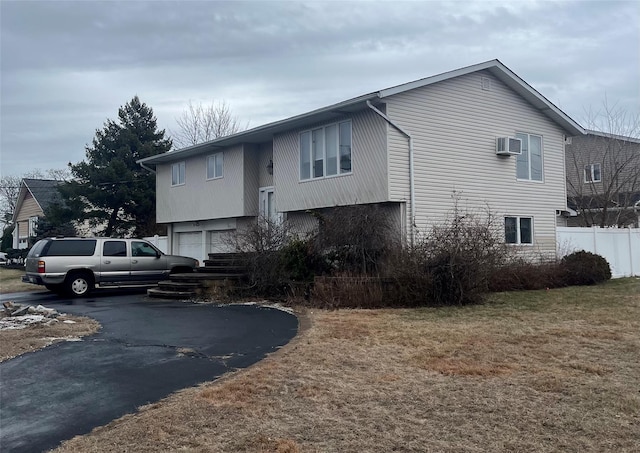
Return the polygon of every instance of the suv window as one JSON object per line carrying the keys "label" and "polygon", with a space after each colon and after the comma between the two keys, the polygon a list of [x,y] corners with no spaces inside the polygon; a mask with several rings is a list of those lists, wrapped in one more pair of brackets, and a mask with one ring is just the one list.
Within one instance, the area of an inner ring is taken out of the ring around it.
{"label": "suv window", "polygon": [[124,241],[105,241],[103,247],[103,256],[122,257],[127,257],[126,242]]}
{"label": "suv window", "polygon": [[42,251],[45,246],[50,241],[44,240],[40,240],[32,247],[27,256],[28,257],[39,257]]}
{"label": "suv window", "polygon": [[47,247],[43,250],[42,256],[91,256],[94,254],[97,240],[54,240],[49,242]]}
{"label": "suv window", "polygon": [[158,253],[155,248],[154,248],[149,244],[145,242],[137,242],[135,241],[131,243],[132,249],[132,256],[152,256],[154,257],[158,255]]}

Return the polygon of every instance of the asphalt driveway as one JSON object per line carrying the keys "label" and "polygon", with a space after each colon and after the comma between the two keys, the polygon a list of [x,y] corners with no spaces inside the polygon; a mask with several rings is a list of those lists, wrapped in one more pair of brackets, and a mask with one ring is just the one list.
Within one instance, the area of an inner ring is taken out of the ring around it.
{"label": "asphalt driveway", "polygon": [[217,306],[148,299],[143,293],[99,292],[87,299],[70,300],[61,299],[48,293],[26,293],[2,295],[0,300],[47,305],[63,312],[91,317],[103,324],[100,332],[79,342],[65,342],[0,363],[0,452],[37,452],[52,448],[64,440],[89,431],[127,413],[134,412],[138,406],[159,400],[177,390],[215,379],[228,371],[251,365],[288,342],[296,334],[298,325],[296,317],[281,310],[250,305]]}

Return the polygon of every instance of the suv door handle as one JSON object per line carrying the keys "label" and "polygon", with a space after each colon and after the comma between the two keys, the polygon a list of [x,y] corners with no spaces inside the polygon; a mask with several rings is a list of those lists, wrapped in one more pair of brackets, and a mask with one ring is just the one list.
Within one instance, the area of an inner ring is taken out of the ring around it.
{"label": "suv door handle", "polygon": [[135,260],[130,261],[134,264],[139,263],[137,262],[139,261]]}
{"label": "suv door handle", "polygon": [[105,264],[109,264],[112,262],[109,260],[105,260],[104,262]]}

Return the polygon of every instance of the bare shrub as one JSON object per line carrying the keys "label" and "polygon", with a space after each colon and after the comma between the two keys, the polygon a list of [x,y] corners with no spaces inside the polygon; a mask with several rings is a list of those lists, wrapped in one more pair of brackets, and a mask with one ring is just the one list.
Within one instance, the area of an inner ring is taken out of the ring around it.
{"label": "bare shrub", "polygon": [[[454,207],[448,220],[439,225],[434,226],[426,236],[416,241],[413,247],[398,247],[389,238],[392,232],[389,223],[371,221],[370,215],[355,211],[352,217],[342,215],[331,220],[335,223],[329,228],[321,229],[321,240],[344,252],[339,263],[344,267],[338,267],[340,279],[316,279],[314,295],[321,306],[370,308],[387,306],[458,305],[480,302],[484,294],[488,292],[490,279],[496,268],[504,264],[508,255],[508,249],[504,243],[502,228],[491,213],[462,212],[458,207],[458,195],[454,193]],[[355,246],[339,247],[352,236],[356,237]],[[327,231],[336,236],[328,236]]]}
{"label": "bare shrub", "polygon": [[533,262],[520,258],[510,261],[506,264],[495,269],[490,279],[489,286],[489,290],[493,292],[548,289],[553,288],[563,287],[567,285],[565,274],[560,263],[556,261],[547,261]]}
{"label": "bare shrub", "polygon": [[490,279],[496,269],[504,264],[510,252],[504,242],[500,223],[488,209],[482,213],[463,211],[458,206],[459,194],[453,193],[454,207],[448,219],[441,224],[435,225],[427,235],[416,243],[413,248],[404,249],[396,259],[390,270],[399,283],[398,295],[401,299],[401,304],[411,306],[420,304],[435,305],[461,305],[481,302],[484,294],[488,292]]}
{"label": "bare shrub", "polygon": [[244,229],[239,230],[229,236],[232,249],[243,254],[248,274],[248,286],[238,288],[241,296],[252,295],[266,297],[283,297],[300,292],[300,286],[303,294],[308,293],[308,284],[313,280],[313,276],[322,272],[326,265],[314,248],[312,238],[302,238],[293,232],[290,225],[286,222],[276,222],[264,217],[258,217],[256,221]]}
{"label": "bare shrub", "polygon": [[398,235],[394,228],[392,219],[387,211],[379,205],[355,205],[346,207],[337,207],[327,211],[314,213],[319,221],[319,231],[315,241],[316,247],[327,259],[336,273],[348,272],[363,275],[376,275],[380,270],[381,265],[387,253],[399,243],[395,239]]}

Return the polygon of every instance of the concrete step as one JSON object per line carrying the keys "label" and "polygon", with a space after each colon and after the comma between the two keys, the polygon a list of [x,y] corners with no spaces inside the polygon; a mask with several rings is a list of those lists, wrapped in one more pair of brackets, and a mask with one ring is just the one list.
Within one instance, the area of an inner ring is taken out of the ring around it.
{"label": "concrete step", "polygon": [[196,291],[202,287],[202,282],[198,282],[178,281],[166,280],[168,281],[162,281],[158,283],[158,288],[164,290],[192,291]]}
{"label": "concrete step", "polygon": [[171,281],[190,282],[198,282],[202,281],[215,280],[237,280],[242,278],[246,275],[237,273],[235,274],[230,273],[226,274],[224,273],[202,272],[191,274],[175,274],[171,276]]}
{"label": "concrete step", "polygon": [[230,273],[241,273],[246,271],[246,266],[234,264],[235,265],[215,264],[209,264],[205,263],[205,267],[198,268],[197,272],[204,273],[219,273],[223,274]]}

